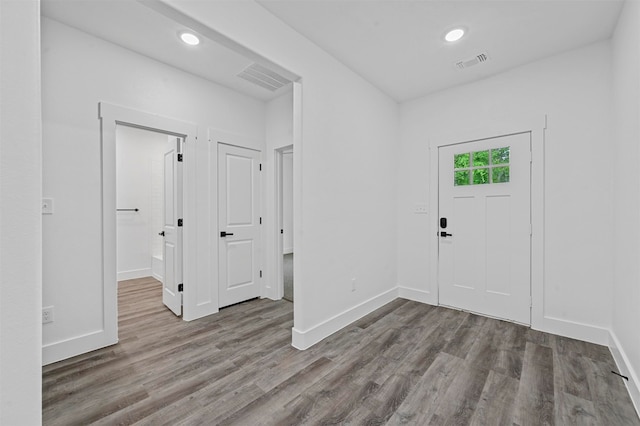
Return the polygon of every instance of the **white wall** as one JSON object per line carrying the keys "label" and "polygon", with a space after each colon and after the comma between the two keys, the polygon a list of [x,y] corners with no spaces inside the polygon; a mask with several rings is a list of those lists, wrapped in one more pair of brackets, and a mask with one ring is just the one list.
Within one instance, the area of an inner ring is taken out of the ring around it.
{"label": "white wall", "polygon": [[282,180],[283,184],[283,252],[286,254],[294,253],[293,217],[293,153],[285,153],[283,156],[283,176]]}
{"label": "white wall", "polygon": [[[88,337],[103,330],[102,315],[102,277],[100,139],[100,125],[97,106],[100,101],[192,123],[197,126],[199,135],[195,150],[198,174],[210,177],[210,166],[216,162],[216,144],[207,142],[207,128],[216,128],[260,141],[264,140],[264,103],[147,58],[48,19],[43,19],[42,35],[43,111],[43,170],[44,192],[55,199],[56,214],[44,218],[43,231],[44,304],[55,306],[55,322],[45,325],[43,335],[45,363],[89,349]],[[205,210],[199,214],[197,225],[201,260],[193,286],[209,286],[200,294],[206,294],[217,308],[217,292],[209,288],[217,286],[217,275],[214,269],[218,259],[210,251],[213,244],[211,229],[217,229],[216,217],[207,209],[215,209],[216,186],[211,186],[211,179],[197,179],[198,206]]]}
{"label": "white wall", "polygon": [[616,31],[612,40],[613,50],[613,86],[615,119],[614,124],[615,136],[611,145],[615,151],[614,166],[614,207],[615,213],[613,225],[614,238],[613,299],[612,343],[621,353],[614,353],[623,374],[629,376],[631,380],[629,386],[637,407],[640,408],[640,397],[638,375],[640,371],[640,336],[638,329],[640,322],[640,178],[636,168],[640,157],[640,3],[633,1],[627,1],[622,11]]}
{"label": "white wall", "polygon": [[128,279],[151,276],[152,256],[162,256],[162,246],[163,238],[158,234],[163,228],[162,222],[163,206],[163,160],[167,145],[168,135],[120,125],[116,131],[116,208],[139,208],[138,212],[120,212],[116,213],[117,237],[117,265],[118,281]]}
{"label": "white wall", "polygon": [[41,208],[42,186],[41,163],[40,78],[40,54],[39,3],[34,1],[0,1],[0,275],[0,425],[41,424],[41,295],[42,275]]}
{"label": "white wall", "polygon": [[613,219],[611,126],[611,55],[609,42],[604,42],[526,65],[487,79],[434,94],[402,105],[398,209],[399,244],[398,253],[398,279],[400,286],[433,293],[437,284],[429,279],[429,238],[437,238],[428,232],[428,224],[438,218],[412,213],[413,205],[429,201],[428,186],[429,179],[428,142],[434,136],[453,132],[458,129],[482,129],[497,123],[508,123],[522,116],[548,116],[545,144],[544,180],[545,184],[544,215],[545,234],[544,316],[559,326],[556,333],[564,326],[592,335],[594,339],[602,339],[611,323],[611,273],[613,264],[611,223]]}
{"label": "white wall", "polygon": [[[396,231],[395,208],[398,107],[395,102],[254,2],[223,2],[169,1],[173,6],[250,49],[302,77],[302,142],[294,147],[295,240],[296,247],[295,266],[294,346],[305,347],[395,296],[396,274]],[[352,278],[356,278],[356,291],[351,291]]]}

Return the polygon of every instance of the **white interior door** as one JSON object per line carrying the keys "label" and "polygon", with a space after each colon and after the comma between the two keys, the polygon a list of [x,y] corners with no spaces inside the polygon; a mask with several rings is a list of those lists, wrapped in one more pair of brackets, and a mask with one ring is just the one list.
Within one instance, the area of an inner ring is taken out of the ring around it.
{"label": "white interior door", "polygon": [[182,139],[174,136],[169,136],[164,156],[164,193],[163,232],[164,237],[163,248],[164,271],[163,294],[163,303],[179,317],[182,313],[182,293],[181,289],[183,272],[182,243],[182,162],[178,161],[182,146]]}
{"label": "white interior door", "polygon": [[219,202],[219,306],[222,307],[260,296],[259,280],[260,276],[259,253],[260,231],[259,185],[260,151],[222,144],[218,144]]}
{"label": "white interior door", "polygon": [[531,143],[530,132],[441,147],[439,149],[439,300],[441,304],[530,325],[530,247],[531,225],[530,216]]}

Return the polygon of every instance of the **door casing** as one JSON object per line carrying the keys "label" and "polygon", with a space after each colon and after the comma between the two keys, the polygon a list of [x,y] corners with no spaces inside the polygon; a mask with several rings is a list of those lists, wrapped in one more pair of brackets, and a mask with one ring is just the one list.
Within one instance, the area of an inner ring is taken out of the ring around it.
{"label": "door casing", "polygon": [[[196,140],[197,128],[192,124],[177,120],[101,102],[99,106],[99,117],[101,121],[102,177],[102,218],[103,276],[102,284],[103,292],[103,329],[95,333],[85,343],[89,350],[118,343],[117,283],[116,262],[116,166],[115,158],[116,136],[116,126],[121,125],[138,128],[180,137],[185,141],[184,153],[187,158],[190,153],[190,146],[187,142]],[[195,270],[194,266],[188,267],[194,260],[190,253],[195,239],[193,233],[196,227],[192,229],[186,228],[183,234],[183,267],[184,297],[188,291],[191,278],[190,270]],[[193,199],[191,170],[186,161],[184,165],[183,194],[183,219],[188,223],[192,218],[194,213],[188,208],[189,200]],[[187,312],[184,306],[182,311],[185,316]]]}

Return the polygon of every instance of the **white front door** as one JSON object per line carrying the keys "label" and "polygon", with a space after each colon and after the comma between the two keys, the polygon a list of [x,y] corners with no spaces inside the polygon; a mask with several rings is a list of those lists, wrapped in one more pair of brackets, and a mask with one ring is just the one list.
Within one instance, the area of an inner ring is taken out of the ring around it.
{"label": "white front door", "polygon": [[441,304],[530,325],[530,248],[531,224],[530,217],[531,143],[530,133],[517,134],[441,147],[439,151],[439,300]]}
{"label": "white front door", "polygon": [[182,162],[178,162],[178,156],[181,155],[182,139],[174,136],[169,136],[164,156],[164,188],[163,192],[164,200],[163,225],[164,242],[163,247],[164,272],[163,293],[163,303],[178,316],[182,314],[182,293],[179,287],[183,284],[182,277],[182,223],[182,196]]}
{"label": "white front door", "polygon": [[260,210],[259,206],[260,196],[260,152],[253,150],[219,143],[218,147],[219,225],[219,306],[222,307],[260,296],[259,280],[260,276],[259,253],[260,231]]}

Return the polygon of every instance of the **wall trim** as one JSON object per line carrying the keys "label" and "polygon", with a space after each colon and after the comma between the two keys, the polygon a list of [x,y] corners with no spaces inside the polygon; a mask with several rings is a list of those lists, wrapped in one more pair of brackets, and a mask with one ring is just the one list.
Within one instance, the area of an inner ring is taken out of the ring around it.
{"label": "wall trim", "polygon": [[113,345],[118,343],[117,336],[110,335],[106,330],[99,330],[61,341],[43,345],[42,352],[42,359],[43,365],[47,365],[85,353],[105,347]]}
{"label": "wall trim", "polygon": [[615,362],[618,368],[620,374],[627,376],[629,380],[623,380],[636,410],[636,412],[640,417],[640,381],[636,372],[633,367],[616,334],[611,330],[609,330],[609,340],[608,345]]}
{"label": "wall trim", "polygon": [[145,269],[140,269],[118,272],[117,275],[117,280],[120,281],[133,279],[142,278],[146,277],[153,276],[151,268],[143,268]]}
{"label": "wall trim", "polygon": [[151,269],[151,276],[156,279],[162,283],[164,282],[163,278],[164,270],[164,262],[157,256],[153,256],[152,258]]}
{"label": "wall trim", "polygon": [[579,322],[546,316],[544,318],[531,326],[532,329],[561,336],[601,345],[607,346],[609,342],[609,329]]}
{"label": "wall trim", "polygon": [[401,298],[418,302],[431,305],[438,305],[438,300],[436,295],[428,291],[421,290],[400,286],[398,286],[398,297]]}
{"label": "wall trim", "polygon": [[398,297],[398,288],[395,287],[387,291],[371,298],[330,318],[323,322],[304,331],[299,330],[294,327],[292,329],[292,346],[301,350],[307,349],[320,341],[350,324],[390,302],[394,300]]}

